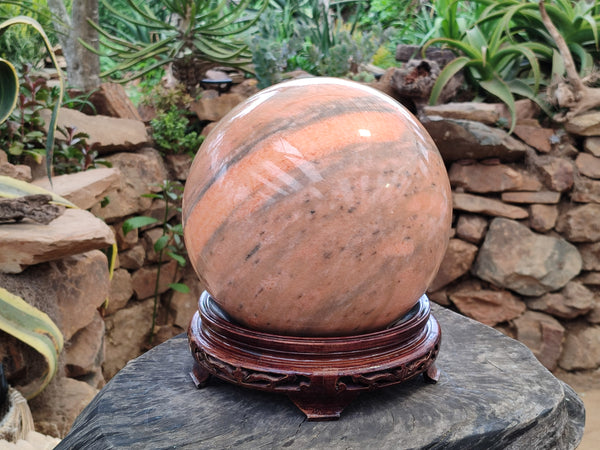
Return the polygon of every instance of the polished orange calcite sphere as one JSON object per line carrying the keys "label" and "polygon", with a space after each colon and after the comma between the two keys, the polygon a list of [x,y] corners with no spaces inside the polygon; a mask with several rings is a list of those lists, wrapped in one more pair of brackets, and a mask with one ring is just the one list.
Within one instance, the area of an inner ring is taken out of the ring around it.
{"label": "polished orange calcite sphere", "polygon": [[357,334],[383,329],[408,312],[422,296],[438,270],[448,242],[451,219],[451,192],[445,167],[436,146],[422,126],[404,107],[380,92],[357,83],[329,78],[309,78],[282,83],[259,92],[227,114],[205,140],[193,162],[184,192],[183,207],[184,237],[190,260],[207,289],[224,311],[243,326],[266,332],[300,336],[327,336]]}

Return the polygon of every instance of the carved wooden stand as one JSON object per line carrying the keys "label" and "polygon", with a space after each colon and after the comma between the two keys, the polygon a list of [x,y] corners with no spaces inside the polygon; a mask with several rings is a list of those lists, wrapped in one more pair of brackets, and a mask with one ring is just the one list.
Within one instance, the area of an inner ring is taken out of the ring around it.
{"label": "carved wooden stand", "polygon": [[410,312],[390,327],[381,331],[360,335],[337,337],[302,337],[275,335],[248,329],[233,323],[205,291],[199,299],[199,309],[193,317],[188,332],[190,348],[196,362],[192,375],[197,387],[205,387],[212,375],[243,387],[286,394],[310,420],[337,420],[344,408],[360,393],[403,382],[424,372],[426,380],[436,382],[440,376],[434,362],[439,350],[441,334],[438,322],[430,313],[429,300],[424,295]]}

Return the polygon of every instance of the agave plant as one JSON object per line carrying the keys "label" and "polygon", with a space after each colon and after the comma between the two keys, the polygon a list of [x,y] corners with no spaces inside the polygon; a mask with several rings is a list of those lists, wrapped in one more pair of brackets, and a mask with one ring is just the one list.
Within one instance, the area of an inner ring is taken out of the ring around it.
{"label": "agave plant", "polygon": [[466,69],[466,74],[473,86],[477,86],[487,93],[498,98],[508,106],[511,117],[511,133],[516,123],[515,94],[537,100],[536,95],[542,79],[537,53],[540,49],[539,43],[531,42],[525,42],[519,43],[513,42],[501,27],[495,27],[488,39],[477,25],[466,31],[462,39],[438,38],[428,41],[424,47],[423,52],[429,46],[435,44],[444,44],[458,52],[459,56],[444,67],[434,85],[430,99],[430,104],[435,104],[445,84],[460,70]]}
{"label": "agave plant", "polygon": [[[587,74],[591,71],[600,50],[598,26],[600,19],[600,8],[597,2],[558,0],[550,2],[545,2],[545,7],[552,21],[565,41],[571,52],[579,61],[579,70],[581,74]],[[541,56],[549,64],[552,60],[553,50],[557,48],[555,41],[545,28],[542,20],[537,2],[533,2],[521,0],[476,0],[486,6],[477,22],[481,27],[490,24],[495,27],[502,27],[508,36],[522,42],[526,41],[539,43]]]}
{"label": "agave plant", "polygon": [[[152,35],[152,39],[126,38],[115,32],[111,33],[98,24],[90,22],[93,27],[98,30],[104,51],[99,51],[89,44],[82,42],[89,50],[118,61],[117,65],[100,74],[103,78],[121,72],[129,73],[119,82],[128,82],[169,63],[173,63],[173,75],[191,91],[197,85],[205,71],[212,64],[223,64],[248,70],[251,56],[247,46],[241,37],[257,21],[260,14],[268,4],[268,0],[231,2],[227,0],[161,0],[161,14],[155,13],[149,5],[139,0],[125,0],[132,13],[125,14],[111,7],[108,1],[103,2],[104,7],[124,22],[135,26],[146,27]],[[250,5],[258,3],[258,10],[249,10]],[[145,63],[140,70],[140,63]]]}

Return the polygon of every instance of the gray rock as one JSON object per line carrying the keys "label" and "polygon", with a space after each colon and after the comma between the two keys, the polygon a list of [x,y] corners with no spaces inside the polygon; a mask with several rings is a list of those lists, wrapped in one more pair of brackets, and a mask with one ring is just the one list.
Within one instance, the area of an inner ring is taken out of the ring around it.
{"label": "gray rock", "polygon": [[146,448],[150,442],[154,448],[280,448],[301,449],[312,448],[347,449],[351,448],[456,450],[461,449],[574,449],[583,437],[584,405],[571,388],[557,379],[542,366],[525,346],[486,326],[433,305],[433,310],[441,325],[444,335],[437,364],[442,374],[436,385],[425,385],[420,377],[406,383],[363,394],[345,409],[340,420],[335,422],[309,422],[285,397],[246,389],[218,381],[199,391],[195,389],[188,375],[193,363],[185,336],[173,338],[130,363],[108,384],[79,417],[67,436],[56,449],[85,448],[89,450],[112,448]]}
{"label": "gray rock", "polygon": [[527,227],[515,221],[496,217],[491,223],[486,237],[473,267],[473,273],[477,276],[498,286],[506,288],[527,296],[538,296],[562,288],[581,271],[582,259],[576,248],[566,240],[534,233]]}

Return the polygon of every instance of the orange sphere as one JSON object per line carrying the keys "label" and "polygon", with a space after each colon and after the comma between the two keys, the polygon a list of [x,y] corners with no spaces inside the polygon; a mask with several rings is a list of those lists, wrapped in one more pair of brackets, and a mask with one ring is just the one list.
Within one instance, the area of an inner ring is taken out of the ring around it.
{"label": "orange sphere", "polygon": [[226,115],[206,139],[195,158],[184,190],[183,213],[185,243],[193,266],[209,292],[225,312],[242,325],[266,332],[302,336],[327,336],[357,334],[383,329],[408,312],[419,300],[437,272],[447,246],[451,220],[451,191],[443,161],[428,133],[405,108],[381,92],[354,82],[327,78],[309,78],[282,83],[259,92]]}

